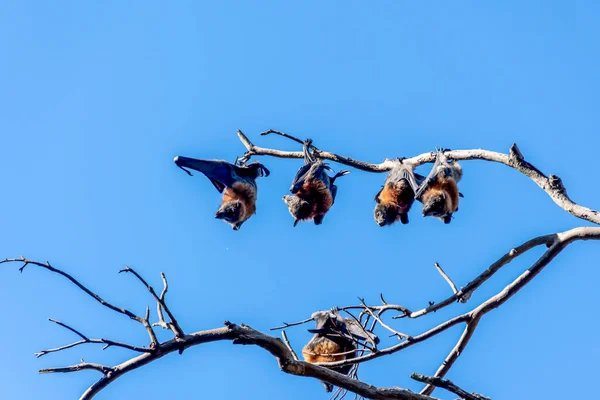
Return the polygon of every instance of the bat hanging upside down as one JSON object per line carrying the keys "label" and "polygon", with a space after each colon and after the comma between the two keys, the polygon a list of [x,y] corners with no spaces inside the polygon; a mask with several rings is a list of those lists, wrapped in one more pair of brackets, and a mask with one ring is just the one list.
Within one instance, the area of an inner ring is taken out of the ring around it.
{"label": "bat hanging upside down", "polygon": [[404,224],[409,223],[408,214],[415,199],[415,193],[425,177],[413,172],[414,166],[410,164],[403,164],[401,160],[394,160],[394,166],[387,177],[383,187],[375,196],[376,206],[374,210],[374,216],[376,223],[380,226],[391,225],[399,220]]}
{"label": "bat hanging upside down", "polygon": [[[312,318],[316,324],[316,328],[307,330],[315,334],[302,350],[303,357],[308,363],[331,362],[354,358],[357,350],[356,341],[369,341],[375,345],[379,343],[379,338],[373,333],[366,330],[355,320],[351,318],[342,318],[335,309],[330,311],[318,311],[312,314]],[[331,369],[342,374],[346,375],[351,371],[353,364],[346,366]],[[323,382],[327,392],[333,391],[333,385],[327,382]]]}
{"label": "bat hanging upside down", "polygon": [[310,147],[312,143],[312,139],[307,139],[304,143],[304,159],[305,163],[297,172],[294,178],[290,191],[294,195],[287,195],[282,197],[287,206],[290,213],[294,218],[294,227],[301,221],[312,219],[315,225],[320,225],[325,215],[335,202],[337,187],[333,182],[339,177],[349,174],[351,172],[346,170],[340,171],[331,178],[326,172],[326,170],[333,171],[328,165],[317,159],[310,151]]}
{"label": "bat hanging upside down", "polygon": [[215,214],[215,218],[220,219],[232,226],[233,230],[239,230],[243,223],[249,219],[256,211],[257,189],[256,178],[270,175],[269,170],[259,162],[254,162],[246,166],[237,166],[222,160],[207,160],[176,156],[174,160],[175,164],[187,173],[192,175],[186,168],[192,169],[203,173],[223,196],[221,205]]}
{"label": "bat hanging upside down", "polygon": [[449,160],[442,150],[437,150],[435,162],[431,171],[422,183],[416,193],[416,199],[424,204],[422,212],[423,216],[431,216],[440,219],[446,224],[450,223],[452,218],[453,213],[458,211],[459,198],[464,196],[459,192],[457,184],[462,177],[462,167],[454,160]]}

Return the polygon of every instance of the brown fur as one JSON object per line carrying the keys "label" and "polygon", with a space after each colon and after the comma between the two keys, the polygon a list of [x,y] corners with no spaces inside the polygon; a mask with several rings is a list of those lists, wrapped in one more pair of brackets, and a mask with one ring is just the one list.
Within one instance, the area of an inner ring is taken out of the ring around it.
{"label": "brown fur", "polygon": [[326,214],[333,204],[333,199],[331,193],[326,186],[324,182],[314,179],[316,180],[307,180],[301,188],[296,193],[297,196],[311,204],[312,210],[307,220],[313,219],[316,216],[320,215],[324,216]]}
{"label": "brown fur", "polygon": [[459,193],[457,185],[455,181],[449,177],[445,178],[441,178],[423,194],[422,199],[423,204],[426,204],[430,198],[439,196],[443,193],[447,194],[446,195],[446,201],[444,209],[444,212],[449,213],[455,212],[458,208],[459,197]]}
{"label": "brown fur", "polygon": [[227,187],[223,193],[222,204],[227,202],[239,200],[243,206],[241,215],[240,216],[240,222],[243,222],[249,219],[252,215],[256,213],[256,199],[257,197],[256,188],[249,184],[242,182],[235,182],[232,188]]}
{"label": "brown fur", "polygon": [[344,359],[346,355],[340,355],[330,356],[326,354],[344,353],[344,349],[338,344],[331,340],[324,337],[322,337],[308,344],[302,349],[303,356],[306,361],[311,363],[340,361]]}
{"label": "brown fur", "polygon": [[382,204],[389,208],[390,206],[396,210],[396,215],[394,219],[394,223],[402,219],[404,215],[408,213],[414,201],[414,192],[406,180],[401,180],[394,183],[388,182],[378,194],[376,199],[377,203]]}
{"label": "brown fur", "polygon": [[390,206],[398,207],[398,199],[400,195],[400,191],[394,185],[388,182],[382,190],[379,195],[379,200],[380,202]]}

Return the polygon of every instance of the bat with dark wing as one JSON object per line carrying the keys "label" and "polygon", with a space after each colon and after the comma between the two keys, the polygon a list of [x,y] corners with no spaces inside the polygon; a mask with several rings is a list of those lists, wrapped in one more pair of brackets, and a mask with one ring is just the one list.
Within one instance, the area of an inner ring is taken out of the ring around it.
{"label": "bat with dark wing", "polygon": [[174,160],[175,164],[187,173],[192,175],[186,168],[192,169],[203,173],[223,196],[221,205],[215,214],[215,218],[220,219],[232,226],[233,230],[239,230],[243,223],[249,219],[256,211],[257,189],[256,178],[270,175],[269,170],[259,162],[254,162],[246,166],[237,166],[223,160],[207,160],[176,156]]}
{"label": "bat with dark wing", "polygon": [[[310,340],[303,348],[302,351],[303,358],[310,363],[331,362],[354,358],[356,355],[358,341],[368,341],[376,345],[379,343],[379,338],[374,334],[366,330],[355,320],[351,318],[342,318],[335,309],[330,311],[317,311],[311,315],[316,324],[316,328],[307,330],[315,335]],[[331,369],[335,371],[346,375],[351,371],[353,364],[346,366]],[[327,382],[323,382],[327,392],[333,391],[333,385]]]}
{"label": "bat with dark wing", "polygon": [[294,218],[294,227],[298,222],[312,219],[315,225],[321,225],[325,215],[330,209],[335,201],[337,191],[337,187],[334,183],[337,178],[348,174],[351,172],[346,170],[340,171],[331,177],[327,174],[326,170],[333,171],[329,166],[318,159],[310,152],[310,147],[312,143],[312,139],[307,139],[304,143],[304,159],[305,163],[297,172],[294,178],[290,191],[292,195],[283,196],[283,199],[287,206],[290,213]]}
{"label": "bat with dark wing", "polygon": [[413,172],[414,166],[410,164],[403,164],[401,160],[395,160],[394,165],[387,177],[382,189],[376,194],[375,199],[376,205],[374,211],[374,216],[376,223],[380,226],[392,225],[399,220],[403,224],[409,223],[408,214],[415,199],[415,193],[420,185],[426,178]]}
{"label": "bat with dark wing", "polygon": [[464,196],[459,192],[457,184],[462,177],[462,168],[459,163],[454,160],[449,160],[442,150],[437,149],[435,163],[429,174],[422,183],[416,193],[416,199],[423,203],[422,216],[431,216],[440,219],[446,224],[450,223],[454,212],[458,211],[459,198]]}

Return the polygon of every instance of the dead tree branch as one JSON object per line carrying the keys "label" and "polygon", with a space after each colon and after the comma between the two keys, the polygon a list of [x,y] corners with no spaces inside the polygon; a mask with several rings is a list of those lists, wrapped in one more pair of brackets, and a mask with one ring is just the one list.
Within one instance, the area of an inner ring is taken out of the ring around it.
{"label": "dead tree branch", "polygon": [[474,393],[469,393],[459,387],[449,380],[446,380],[438,378],[425,376],[417,373],[411,374],[411,378],[420,382],[433,385],[437,387],[445,389],[457,395],[462,399],[467,400],[491,400],[490,398]]}
{"label": "dead tree branch", "polygon": [[[536,167],[525,160],[517,145],[513,143],[508,154],[479,149],[446,151],[445,153],[449,158],[457,160],[483,160],[503,164],[516,170],[528,177],[550,196],[553,201],[561,208],[574,216],[596,224],[600,224],[600,213],[595,210],[579,205],[570,199],[561,179],[554,175],[546,176]],[[390,158],[378,164],[361,161],[334,153],[320,150],[315,148],[320,158],[332,161],[368,172],[382,173],[391,170],[394,164]],[[244,161],[248,161],[253,156],[270,156],[280,158],[303,158],[303,151],[292,152],[255,146],[242,131],[238,130],[238,136],[247,150],[243,157]],[[435,153],[430,152],[407,158],[402,161],[417,166],[427,163],[432,163],[435,159]],[[285,133],[269,129],[271,130],[261,133],[262,136],[273,133],[298,141],[300,140]]]}
{"label": "dead tree branch", "polygon": [[152,352],[152,349],[134,346],[102,338],[100,339],[91,339],[87,337],[78,331],[71,327],[59,321],[49,318],[49,321],[53,322],[73,332],[77,335],[81,337],[81,340],[70,344],[53,349],[43,350],[34,354],[38,358],[50,353],[56,352],[78,346],[78,345],[90,343],[95,343],[104,344],[103,350],[111,346],[124,348],[130,350],[140,352]]}
{"label": "dead tree branch", "polygon": [[[69,372],[91,369],[97,370],[103,374],[99,380],[87,389],[80,399],[90,399],[116,379],[126,373],[147,364],[175,351],[180,352],[189,347],[215,341],[230,340],[235,344],[247,344],[256,345],[268,351],[275,356],[282,371],[296,375],[317,378],[367,398],[378,399],[432,399],[430,395],[436,386],[430,383],[418,394],[402,389],[377,388],[326,368],[363,363],[373,359],[392,354],[433,337],[460,323],[466,324],[464,333],[432,378],[443,378],[463,351],[481,318],[490,311],[500,306],[528,283],[566,247],[571,243],[578,240],[600,240],[600,228],[583,227],[553,235],[544,236],[544,242],[539,239],[527,243],[549,243],[549,237],[553,238],[552,244],[536,263],[500,292],[471,311],[448,320],[429,330],[390,347],[344,361],[312,364],[298,360],[289,343],[254,330],[246,325],[239,326],[226,321],[225,327],[197,332],[154,345],[150,351],[140,348],[130,348],[137,351],[143,350],[144,353],[115,366],[106,366],[83,362],[74,366],[44,369],[39,373]],[[64,271],[22,257],[4,260],[0,263],[15,262],[22,262],[23,266],[36,265],[66,277],[77,286],[95,299],[102,299]],[[382,320],[370,310],[384,310],[391,309],[389,303],[381,306],[366,306],[370,314],[377,322]],[[60,324],[80,336],[83,342],[91,340],[77,330]],[[120,313],[136,315],[112,305],[110,307]],[[149,326],[149,310],[147,309],[145,318],[140,318]],[[148,287],[148,283],[139,276],[139,280]],[[107,304],[103,299],[100,304]]]}
{"label": "dead tree branch", "polygon": [[125,268],[119,271],[119,273],[126,272],[124,273],[130,272],[146,287],[153,297],[157,302],[157,306],[158,310],[164,309],[169,317],[170,321],[169,323],[165,323],[162,312],[158,311],[160,322],[158,323],[166,326],[173,331],[176,338],[180,338],[184,336],[184,334],[177,321],[164,301],[164,297],[168,289],[168,285],[164,274],[160,274],[163,279],[164,287],[163,291],[159,297],[151,286],[134,270],[127,266]]}

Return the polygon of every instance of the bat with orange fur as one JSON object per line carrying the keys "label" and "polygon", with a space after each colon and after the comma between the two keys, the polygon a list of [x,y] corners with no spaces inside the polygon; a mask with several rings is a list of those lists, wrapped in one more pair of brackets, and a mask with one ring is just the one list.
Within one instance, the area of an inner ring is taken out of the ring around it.
{"label": "bat with orange fur", "polygon": [[265,166],[258,162],[254,162],[246,166],[237,166],[223,160],[207,160],[176,156],[174,160],[175,164],[191,176],[192,175],[186,168],[192,169],[203,173],[211,182],[218,191],[223,194],[221,205],[215,214],[215,218],[220,219],[229,224],[235,230],[239,230],[243,223],[249,219],[256,211],[257,189],[256,178],[263,176],[268,176],[270,172]]}
{"label": "bat with orange fur", "polygon": [[415,199],[415,193],[425,177],[413,172],[414,166],[410,164],[403,164],[401,160],[395,160],[394,165],[387,177],[382,189],[376,194],[375,199],[376,205],[374,211],[374,216],[376,223],[380,226],[392,225],[399,220],[403,225],[409,223],[408,214]]}
{"label": "bat with orange fur", "polygon": [[459,198],[464,196],[459,192],[457,184],[462,177],[462,168],[460,164],[454,160],[449,160],[442,150],[437,150],[435,162],[433,167],[429,174],[422,183],[416,193],[416,199],[423,203],[422,215],[436,217],[448,225],[451,221],[453,213],[458,211],[459,202]]}
{"label": "bat with orange fur", "polygon": [[319,160],[311,153],[310,148],[312,143],[312,139],[307,139],[304,143],[304,159],[305,163],[297,172],[294,178],[290,191],[292,195],[283,196],[283,199],[287,206],[290,213],[294,218],[294,227],[301,221],[312,220],[315,225],[320,225],[323,219],[326,214],[334,204],[337,192],[337,187],[334,183],[337,178],[351,173],[348,170],[340,171],[331,177],[327,174],[326,170],[332,171],[331,167]]}
{"label": "bat with orange fur", "polygon": [[[312,314],[312,318],[316,324],[316,328],[307,330],[315,335],[310,340],[303,348],[302,354],[305,361],[312,363],[341,361],[346,359],[350,359],[356,357],[357,345],[357,341],[368,341],[376,345],[379,343],[379,338],[373,333],[366,330],[355,320],[351,318],[342,318],[336,309],[328,311],[318,311]],[[343,367],[331,368],[335,371],[347,375],[352,368],[352,364]],[[327,382],[323,382],[327,392],[333,391],[333,385]]]}

